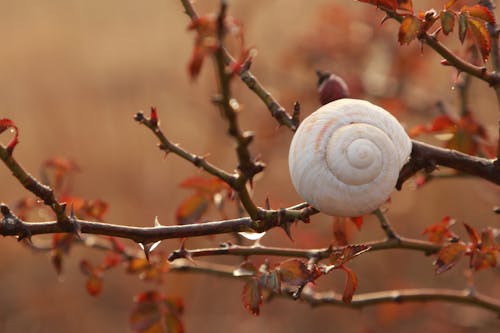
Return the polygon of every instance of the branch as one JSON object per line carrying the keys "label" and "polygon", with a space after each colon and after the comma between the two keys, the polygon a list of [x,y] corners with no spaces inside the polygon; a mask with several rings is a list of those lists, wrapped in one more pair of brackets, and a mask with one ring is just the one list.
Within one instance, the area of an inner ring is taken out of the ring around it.
{"label": "branch", "polygon": [[45,205],[49,206],[56,215],[57,216],[57,220],[65,229],[72,228],[71,220],[65,214],[66,204],[61,204],[56,200],[54,192],[51,188],[39,182],[27,172],[24,169],[13,157],[11,152],[0,143],[0,158],[18,181],[25,188],[43,201]]}
{"label": "branch", "polygon": [[[138,112],[134,118],[136,121],[150,129],[153,133],[160,141],[159,148],[167,154],[171,152],[192,163],[196,167],[200,168],[212,175],[217,177],[225,182],[230,186],[233,187],[238,176],[229,173],[206,161],[205,157],[193,154],[183,149],[178,145],[171,142],[166,137],[159,126],[158,121],[150,118],[146,118],[142,112]],[[157,111],[153,108],[154,112]]]}
{"label": "branch", "polygon": [[[319,306],[330,305],[353,308],[361,308],[374,305],[388,303],[422,302],[439,301],[472,305],[488,310],[492,311],[500,315],[500,302],[493,298],[481,294],[468,289],[464,290],[438,289],[431,288],[413,289],[391,290],[378,292],[364,293],[354,295],[351,303],[346,303],[342,301],[342,295],[336,293],[332,291],[328,292],[314,292],[307,288],[300,294],[300,299],[314,307]],[[210,274],[214,274],[223,277],[238,279],[243,279],[233,275],[234,269],[232,266],[217,264],[197,262],[193,263],[186,260],[181,260],[171,264],[170,271],[177,272],[190,272]],[[276,295],[282,297],[295,300],[293,296],[294,292],[285,290],[283,293]]]}
{"label": "branch", "polygon": [[[455,67],[461,72],[466,72],[486,82],[491,86],[496,86],[500,85],[500,74],[496,72],[488,72],[485,66],[479,67],[459,57],[436,38],[435,34],[430,34],[426,32],[421,32],[418,37],[420,41],[424,42],[444,58],[447,62],[447,64]],[[386,14],[389,17],[394,19],[400,23],[403,21],[404,17],[391,9],[380,7]]]}
{"label": "branch", "polygon": [[410,160],[402,167],[396,187],[399,191],[403,183],[419,171],[423,169],[429,172],[435,170],[438,165],[449,167],[456,170],[482,178],[500,186],[500,165],[497,160],[495,161],[466,154],[453,150],[441,148],[413,140],[412,143],[412,150]]}
{"label": "branch", "polygon": [[[250,217],[194,224],[166,226],[144,227],[136,227],[111,224],[77,219],[71,220],[78,228],[79,233],[111,236],[130,239],[136,242],[146,244],[165,239],[193,237],[200,236],[239,232],[263,232],[275,227],[281,226],[285,223],[291,223],[298,220],[304,220],[317,211],[307,208],[299,208],[305,205],[301,204],[282,210],[286,213],[281,215],[276,211],[265,211],[269,213],[266,221],[253,221]],[[0,221],[0,235],[7,236],[18,236],[19,240],[33,235],[74,232],[73,229],[67,228],[56,221],[42,222],[36,222],[32,223],[23,221],[13,214],[6,205],[1,204],[0,209],[3,217]]]}
{"label": "branch", "polygon": [[[241,79],[247,86],[251,90],[258,96],[268,109],[273,117],[277,120],[280,125],[284,125],[294,131],[297,129],[299,124],[298,119],[298,115],[290,116],[285,109],[260,83],[257,79],[251,72],[247,66],[239,74]],[[195,20],[199,17],[190,0],[180,0],[183,6],[186,14],[193,20]],[[230,53],[224,48],[222,48],[225,64],[230,65],[234,63],[234,59]]]}

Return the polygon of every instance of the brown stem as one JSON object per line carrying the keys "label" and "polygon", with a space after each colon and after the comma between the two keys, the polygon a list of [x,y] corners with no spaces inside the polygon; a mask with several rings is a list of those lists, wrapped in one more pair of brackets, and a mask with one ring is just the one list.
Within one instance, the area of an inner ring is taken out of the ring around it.
{"label": "brown stem", "polygon": [[449,167],[456,170],[482,178],[500,186],[500,169],[495,165],[499,163],[491,160],[469,155],[453,150],[441,148],[413,140],[412,143],[412,151],[410,159],[402,168],[396,187],[399,191],[403,183],[420,170],[433,171],[439,165]]}
{"label": "brown stem", "polygon": [[[241,79],[247,86],[251,90],[258,96],[268,109],[273,117],[277,120],[279,124],[287,127],[294,131],[298,128],[298,119],[295,119],[287,113],[284,107],[280,105],[278,101],[264,88],[250,70],[246,66],[239,74]],[[181,0],[181,2],[187,15],[189,16],[191,20],[195,20],[199,17],[190,0]],[[234,63],[234,59],[228,51],[224,48],[222,48],[225,64],[230,65]]]}
{"label": "brown stem", "polygon": [[[361,308],[380,304],[393,303],[424,302],[445,301],[443,302],[466,304],[476,306],[500,314],[500,302],[496,299],[481,294],[468,289],[464,290],[458,290],[431,288],[423,288],[419,289],[411,289],[391,290],[375,292],[355,294],[350,304],[342,301],[342,295],[336,293],[332,291],[326,292],[314,292],[309,289],[304,289],[299,298],[312,306],[319,306],[330,305],[354,308]],[[185,260],[181,260],[171,264],[171,272],[190,272],[210,274],[237,279],[243,279],[233,275],[234,267],[226,265],[199,262],[193,263]],[[293,292],[286,290],[277,296],[294,299]]]}

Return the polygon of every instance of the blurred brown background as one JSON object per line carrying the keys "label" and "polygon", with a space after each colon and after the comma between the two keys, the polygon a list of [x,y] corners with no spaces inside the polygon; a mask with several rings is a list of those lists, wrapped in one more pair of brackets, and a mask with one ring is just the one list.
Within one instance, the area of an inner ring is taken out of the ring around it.
{"label": "blurred brown background", "polygon": [[[150,227],[156,214],[164,225],[175,224],[175,208],[191,192],[177,188],[182,179],[202,173],[173,155],[163,159],[150,132],[133,121],[133,113],[157,105],[164,131],[170,139],[196,154],[210,153],[209,160],[230,171],[236,166],[232,142],[225,135],[225,124],[209,100],[216,90],[211,61],[207,61],[197,82],[191,82],[186,70],[194,35],[186,30],[188,20],[179,1],[105,0],[0,1],[0,118],[12,118],[20,129],[20,142],[14,156],[36,176],[42,162],[53,155],[73,158],[82,168],[75,180],[75,194],[89,199],[100,198],[111,204],[106,222]],[[334,332],[493,332],[499,323],[492,313],[461,305],[437,303],[380,306],[357,310],[329,307],[313,309],[299,302],[278,299],[263,305],[259,318],[248,314],[239,300],[243,283],[209,276],[168,274],[163,285],[142,282],[118,268],[106,273],[103,293],[97,299],[87,295],[78,265],[82,257],[99,263],[102,253],[75,247],[65,261],[63,279],[58,279],[47,254],[31,252],[11,238],[3,238],[0,245],[0,332],[126,332],[134,294],[153,288],[184,298],[186,309],[183,318],[187,332]],[[284,0],[231,1],[230,13],[244,22],[247,43],[259,50],[252,71],[289,111],[294,100],[300,100],[304,116],[318,107],[314,71],[319,68],[336,72],[346,78],[355,97],[379,101],[409,126],[427,121],[437,114],[433,104],[440,99],[455,113],[458,95],[452,88],[455,72],[439,65],[440,58],[425,46],[422,54],[416,42],[400,48],[397,43],[397,25],[391,21],[380,27],[381,12],[370,6],[346,0],[297,2]],[[448,215],[477,227],[498,226],[499,219],[490,212],[500,197],[498,188],[477,179],[435,181],[417,191],[410,183],[393,196],[388,215],[400,234],[418,238],[424,227]],[[243,105],[241,120],[244,129],[258,134],[251,150],[269,165],[255,187],[255,201],[262,205],[268,194],[274,209],[301,201],[290,184],[286,161],[291,134],[286,128],[278,128],[263,104],[239,81],[233,82],[234,95]],[[359,274],[359,292],[402,288],[435,287],[463,288],[467,282],[464,276],[465,260],[451,271],[435,277],[431,257],[401,249],[364,255],[350,265]],[[263,244],[304,247],[325,247],[331,242],[331,218],[315,215],[312,224],[293,227],[296,242],[292,245],[281,230],[273,230],[261,240]],[[492,94],[484,83],[473,82],[471,97],[477,117],[493,133],[499,112]],[[0,165],[0,201],[12,205],[27,192]],[[499,269],[492,269],[474,274],[479,291],[500,298]],[[374,220],[368,218],[361,232],[353,232],[352,241],[374,240],[383,236]],[[232,237],[225,235],[188,240],[188,247],[213,246]],[[342,274],[323,277],[318,288],[342,290]],[[216,1],[199,1],[196,5],[201,14],[214,10]],[[444,1],[419,2],[417,9],[442,8]],[[177,240],[164,241],[160,247],[167,251],[179,246]],[[220,262],[238,265],[238,258],[214,258]],[[454,36],[445,41],[460,51]],[[454,229],[463,236],[461,224]],[[6,143],[6,133],[0,139]]]}

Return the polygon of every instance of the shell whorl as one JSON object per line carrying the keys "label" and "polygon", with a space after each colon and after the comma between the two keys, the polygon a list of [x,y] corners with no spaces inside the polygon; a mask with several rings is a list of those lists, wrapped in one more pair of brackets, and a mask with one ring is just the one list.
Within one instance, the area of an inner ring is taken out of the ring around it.
{"label": "shell whorl", "polygon": [[401,125],[392,115],[383,109],[366,101],[353,99],[340,99],[323,106],[313,113],[302,122],[292,140],[289,156],[289,166],[293,185],[299,194],[310,204],[326,214],[337,216],[359,216],[372,212],[387,200],[395,185],[401,168],[411,153],[411,141]]}

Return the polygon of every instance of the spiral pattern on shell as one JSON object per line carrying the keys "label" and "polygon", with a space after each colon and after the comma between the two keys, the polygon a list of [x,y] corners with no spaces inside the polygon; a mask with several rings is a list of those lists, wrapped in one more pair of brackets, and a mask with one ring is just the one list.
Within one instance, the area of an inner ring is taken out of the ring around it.
{"label": "spiral pattern on shell", "polygon": [[323,213],[335,216],[359,216],[372,212],[388,199],[397,181],[400,170],[411,154],[411,141],[400,123],[389,113],[382,108],[363,100],[349,99],[340,99],[323,106],[313,113],[302,122],[292,140],[289,155],[289,166],[293,185],[304,200]]}

